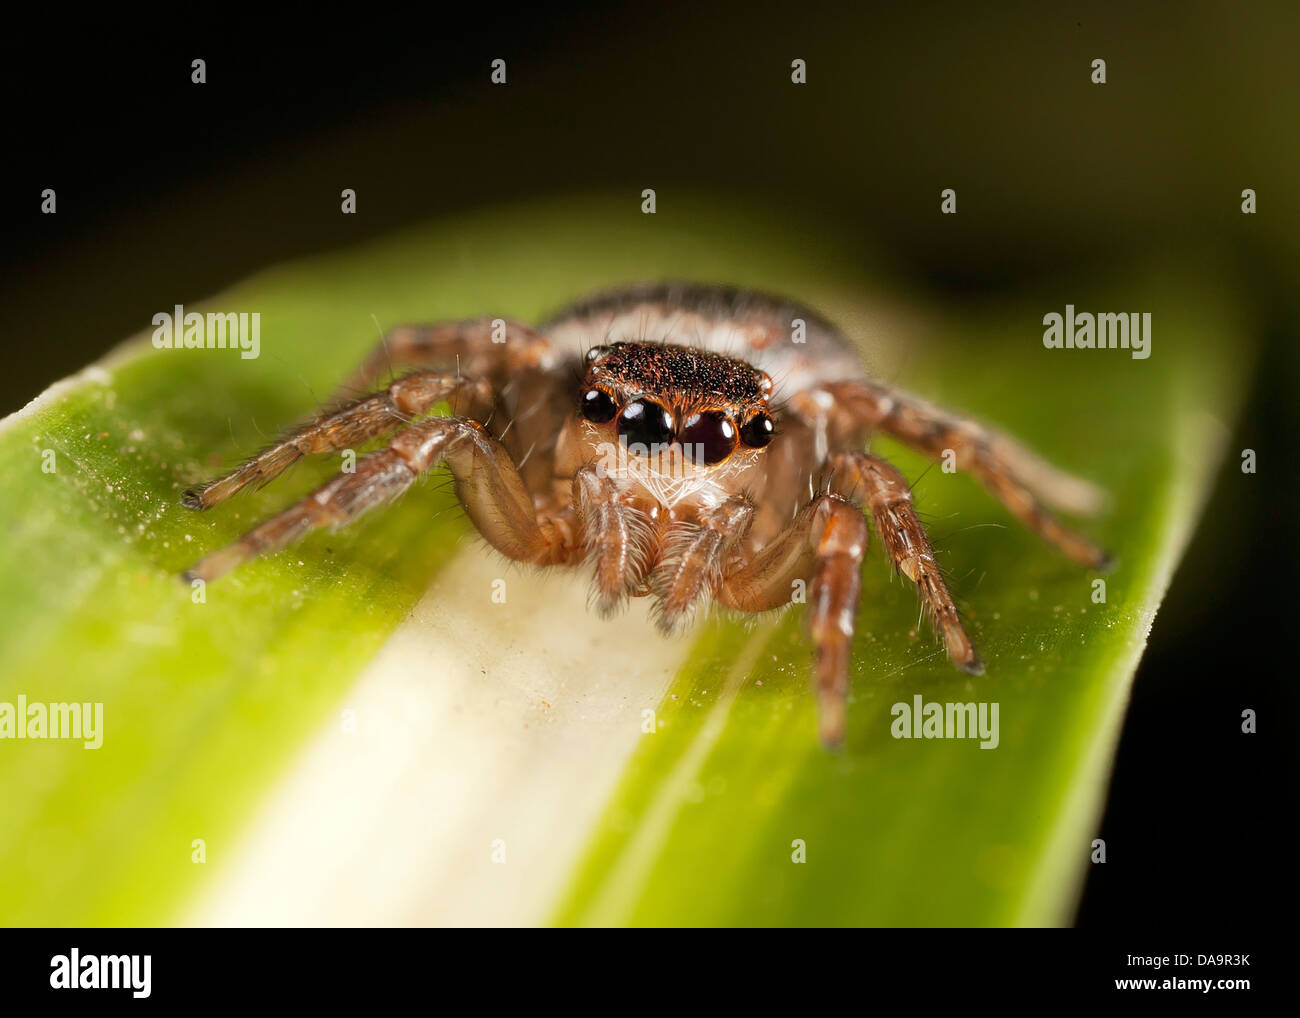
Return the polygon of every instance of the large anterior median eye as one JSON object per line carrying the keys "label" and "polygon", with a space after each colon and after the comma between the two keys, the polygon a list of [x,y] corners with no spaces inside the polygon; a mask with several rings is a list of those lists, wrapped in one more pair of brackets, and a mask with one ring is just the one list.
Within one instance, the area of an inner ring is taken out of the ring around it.
{"label": "large anterior median eye", "polygon": [[712,465],[727,459],[735,449],[737,438],[736,425],[723,413],[716,410],[694,414],[686,419],[678,438],[684,448],[688,462]]}
{"label": "large anterior median eye", "polygon": [[674,422],[671,414],[666,408],[650,400],[640,399],[630,403],[623,409],[618,422],[618,433],[621,441],[631,451],[633,447],[640,447],[635,450],[647,455],[659,447],[666,446],[672,439],[674,431]]}

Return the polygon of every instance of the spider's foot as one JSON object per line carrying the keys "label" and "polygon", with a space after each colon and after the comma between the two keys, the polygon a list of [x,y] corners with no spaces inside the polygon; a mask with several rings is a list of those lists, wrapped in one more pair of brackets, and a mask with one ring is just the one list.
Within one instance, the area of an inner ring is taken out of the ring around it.
{"label": "spider's foot", "polygon": [[180,497],[180,504],[186,508],[197,511],[206,508],[203,501],[203,495],[204,489],[202,486],[189,488],[183,491]]}
{"label": "spider's foot", "polygon": [[946,618],[941,621],[940,631],[948,657],[957,668],[970,675],[983,675],[985,665],[964,628],[954,614],[950,619]]}
{"label": "spider's foot", "polygon": [[826,750],[837,750],[843,746],[846,724],[846,704],[844,698],[835,696],[823,696],[818,699],[819,738]]}
{"label": "spider's foot", "polygon": [[[264,484],[283,471],[293,461],[286,455],[280,455],[269,472],[256,462],[247,463],[227,475],[187,488],[181,494],[180,501],[183,506],[192,510],[205,510],[224,502],[251,484]],[[294,450],[297,455],[302,455]]]}
{"label": "spider's foot", "polygon": [[1112,572],[1118,565],[1118,558],[1114,555],[1104,549],[1098,549],[1097,557],[1095,562],[1091,567],[1094,571],[1106,573]]}
{"label": "spider's foot", "polygon": [[241,541],[232,544],[213,552],[182,573],[179,578],[183,583],[190,585],[197,579],[209,583],[219,578],[253,557],[248,545]]}
{"label": "spider's foot", "polygon": [[700,614],[700,605],[692,603],[684,607],[669,607],[661,601],[656,603],[652,611],[656,628],[662,636],[671,638],[683,635],[693,629]]}
{"label": "spider's foot", "polygon": [[622,593],[608,593],[593,589],[588,599],[589,608],[597,613],[601,619],[610,619],[621,613],[627,602],[627,597]]}

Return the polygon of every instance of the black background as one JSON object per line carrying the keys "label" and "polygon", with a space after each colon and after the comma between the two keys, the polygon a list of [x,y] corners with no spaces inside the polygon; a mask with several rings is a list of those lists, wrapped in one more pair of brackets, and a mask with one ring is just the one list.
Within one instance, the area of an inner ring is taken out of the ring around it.
{"label": "black background", "polygon": [[[1103,827],[1109,862],[1091,868],[1078,923],[1123,931],[1147,924],[1245,930],[1290,910],[1295,887],[1282,836],[1295,812],[1295,658],[1292,636],[1297,325],[1300,320],[1300,73],[1296,5],[1019,5],[912,4],[905,9],[666,4],[647,9],[463,7],[429,11],[422,20],[367,12],[364,23],[320,10],[193,23],[11,22],[0,46],[6,110],[0,270],[0,411],[8,412],[144,326],[157,308],[200,300],[269,263],[358,241],[413,221],[522,196],[600,187],[704,187],[834,210],[940,299],[963,300],[1148,252],[1211,250],[1235,267],[1263,354],[1250,405],[1230,448],[1256,448],[1260,473],[1247,477],[1229,460],[1196,543],[1155,626],[1124,730]],[[944,185],[960,188],[963,214],[939,227],[934,198]],[[336,214],[342,186],[358,190],[360,215]],[[507,58],[511,84],[490,88],[488,63]],[[1239,215],[1240,189],[1259,190],[1260,215]],[[789,87],[792,57],[808,60],[809,85]],[[41,188],[58,189],[58,215],[39,215]],[[1090,85],[1089,62],[1108,58],[1108,85]],[[1240,734],[1240,711],[1258,711],[1259,734]],[[208,84],[190,84],[190,60],[207,60]]]}

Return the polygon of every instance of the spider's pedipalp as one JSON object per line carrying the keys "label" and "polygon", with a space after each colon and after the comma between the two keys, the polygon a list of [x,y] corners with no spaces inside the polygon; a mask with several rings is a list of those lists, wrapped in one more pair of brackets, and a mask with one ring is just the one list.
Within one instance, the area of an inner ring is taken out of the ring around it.
{"label": "spider's pedipalp", "polygon": [[984,666],[964,628],[960,614],[934,557],[932,545],[913,504],[910,486],[897,468],[883,459],[858,452],[843,452],[832,459],[832,488],[871,511],[877,531],[896,569],[914,583],[951,660],[969,674],[983,674]]}
{"label": "spider's pedipalp", "polygon": [[688,626],[700,601],[713,595],[721,579],[726,560],[732,550],[746,536],[754,515],[753,504],[745,496],[733,496],[722,503],[700,513],[697,522],[675,526],[664,543],[663,554],[652,575],[651,584],[658,597],[654,607],[657,626],[666,636]]}
{"label": "spider's pedipalp", "polygon": [[250,484],[268,482],[305,456],[351,448],[403,427],[414,417],[425,414],[440,402],[449,401],[456,409],[475,414],[490,406],[491,390],[485,381],[429,371],[416,371],[396,380],[381,392],[351,401],[297,428],[243,463],[233,471],[205,484],[188,489],[181,496],[181,504],[193,510],[203,510],[223,502]]}
{"label": "spider's pedipalp", "polygon": [[1113,563],[1109,554],[1087,539],[1061,524],[1046,507],[1051,505],[1066,512],[1085,515],[1099,511],[1106,501],[1105,493],[1090,482],[1064,474],[1015,441],[976,422],[944,411],[918,398],[886,386],[868,382],[844,382],[826,387],[850,419],[840,425],[846,429],[877,428],[937,460],[951,452],[958,470],[968,470],[1019,519],[1078,564],[1103,571]]}
{"label": "spider's pedipalp", "polygon": [[644,581],[655,539],[651,522],[638,507],[622,499],[616,486],[609,477],[601,474],[595,466],[587,465],[575,474],[573,482],[573,504],[578,518],[582,545],[594,570],[592,592],[593,601],[600,614],[607,617],[615,613]]}

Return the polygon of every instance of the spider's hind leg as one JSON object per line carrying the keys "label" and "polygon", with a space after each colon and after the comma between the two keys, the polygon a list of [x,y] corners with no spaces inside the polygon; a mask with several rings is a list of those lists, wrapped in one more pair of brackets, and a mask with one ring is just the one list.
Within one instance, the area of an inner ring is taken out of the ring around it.
{"label": "spider's hind leg", "polygon": [[1110,555],[1091,541],[1061,524],[1048,509],[1048,505],[1068,513],[1088,516],[1100,510],[1105,500],[1105,492],[1089,482],[1063,473],[1009,437],[969,419],[963,419],[904,392],[870,382],[848,382],[828,386],[837,403],[850,419],[842,425],[846,432],[875,427],[936,460],[951,452],[958,470],[967,470],[1020,520],[1078,564],[1103,571],[1114,563]]}
{"label": "spider's hind leg", "polygon": [[550,353],[550,343],[540,332],[521,322],[499,318],[482,317],[473,319],[426,324],[403,325],[391,330],[353,373],[341,390],[344,394],[365,391],[387,372],[396,367],[438,368],[472,376],[491,376],[503,366],[511,374],[539,365]]}

